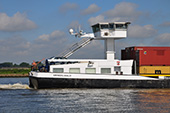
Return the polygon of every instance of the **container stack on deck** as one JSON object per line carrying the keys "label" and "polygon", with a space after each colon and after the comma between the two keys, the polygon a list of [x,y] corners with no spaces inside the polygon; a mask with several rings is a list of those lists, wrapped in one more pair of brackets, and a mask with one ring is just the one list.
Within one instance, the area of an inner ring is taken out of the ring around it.
{"label": "container stack on deck", "polygon": [[[128,47],[124,49],[126,50],[122,50],[121,53],[121,59],[123,60],[127,60],[132,59],[136,62],[134,62],[133,74],[139,74],[143,76],[170,76],[170,47]],[[136,69],[135,67],[136,64]]]}

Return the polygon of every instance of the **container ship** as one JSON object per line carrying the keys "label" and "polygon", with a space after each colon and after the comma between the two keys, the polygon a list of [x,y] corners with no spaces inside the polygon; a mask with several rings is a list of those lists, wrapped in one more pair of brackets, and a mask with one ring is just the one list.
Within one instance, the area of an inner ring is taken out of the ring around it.
{"label": "container ship", "polygon": [[[42,66],[37,69],[37,66],[35,62],[33,64],[32,70],[29,74],[29,86],[36,89],[49,88],[170,88],[170,61],[168,57],[170,56],[170,47],[128,47],[121,51],[122,55],[121,60],[115,59],[115,40],[121,39],[125,39],[127,36],[128,26],[131,22],[114,22],[110,23],[98,23],[92,26],[93,33],[86,33],[81,30],[75,33],[72,28],[69,30],[70,34],[83,39],[79,42],[78,42],[73,45],[68,49],[64,51],[56,57],[52,57],[45,60],[44,66]],[[105,59],[66,59],[70,56],[75,52],[81,48],[87,46],[92,40],[103,40],[105,43]]]}

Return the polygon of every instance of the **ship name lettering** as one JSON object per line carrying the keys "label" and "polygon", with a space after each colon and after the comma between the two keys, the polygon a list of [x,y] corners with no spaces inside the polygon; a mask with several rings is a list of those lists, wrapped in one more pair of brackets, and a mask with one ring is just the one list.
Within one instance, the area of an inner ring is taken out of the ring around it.
{"label": "ship name lettering", "polygon": [[54,76],[62,76],[71,77],[71,75],[55,75],[57,74],[53,75]]}

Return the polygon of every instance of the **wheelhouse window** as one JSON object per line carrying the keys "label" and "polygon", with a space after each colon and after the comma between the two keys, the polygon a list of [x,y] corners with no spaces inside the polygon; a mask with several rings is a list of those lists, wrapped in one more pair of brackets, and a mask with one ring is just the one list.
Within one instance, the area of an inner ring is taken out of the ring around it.
{"label": "wheelhouse window", "polygon": [[100,31],[100,29],[114,29],[115,27],[114,23],[110,23],[106,24],[97,24],[93,26],[92,27],[94,33]]}
{"label": "wheelhouse window", "polygon": [[109,25],[107,24],[102,24],[101,27],[101,29],[108,29],[109,27]]}
{"label": "wheelhouse window", "polygon": [[111,72],[111,68],[101,68],[101,73],[104,74],[110,74]]}
{"label": "wheelhouse window", "polygon": [[114,29],[114,24],[113,23],[111,24],[103,24],[99,25],[101,26],[101,29]]}
{"label": "wheelhouse window", "polygon": [[109,24],[109,28],[112,29],[114,29],[114,24]]}
{"label": "wheelhouse window", "polygon": [[96,69],[94,68],[86,68],[86,73],[96,73]]}
{"label": "wheelhouse window", "polygon": [[118,29],[127,29],[127,24],[115,24],[117,30]]}
{"label": "wheelhouse window", "polygon": [[64,71],[64,69],[62,68],[53,68],[53,72],[56,73],[63,73]]}
{"label": "wheelhouse window", "polygon": [[94,33],[100,31],[100,29],[99,24],[92,26],[93,31]]}
{"label": "wheelhouse window", "polygon": [[70,68],[69,71],[71,73],[80,73],[80,68]]}

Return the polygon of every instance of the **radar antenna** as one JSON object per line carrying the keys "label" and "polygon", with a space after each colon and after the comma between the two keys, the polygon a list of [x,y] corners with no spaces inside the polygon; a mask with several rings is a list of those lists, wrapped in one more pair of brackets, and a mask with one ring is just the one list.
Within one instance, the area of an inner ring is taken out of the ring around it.
{"label": "radar antenna", "polygon": [[80,37],[84,35],[87,33],[83,32],[84,31],[80,29],[80,25],[79,27],[79,31],[78,32],[74,32],[73,28],[72,30],[71,28],[69,31],[70,34],[75,36],[76,37],[82,38]]}

